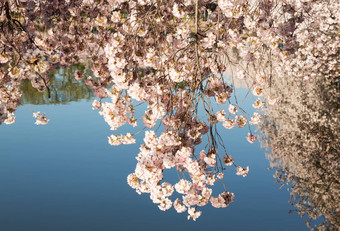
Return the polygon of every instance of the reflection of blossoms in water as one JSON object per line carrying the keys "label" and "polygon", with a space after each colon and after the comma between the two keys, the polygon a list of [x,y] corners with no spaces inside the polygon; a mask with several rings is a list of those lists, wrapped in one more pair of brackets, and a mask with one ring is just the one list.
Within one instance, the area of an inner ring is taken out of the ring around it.
{"label": "reflection of blossoms in water", "polygon": [[276,169],[275,176],[282,185],[287,183],[291,194],[290,203],[296,207],[296,212],[305,217],[307,226],[319,230],[340,230],[340,224],[340,153],[340,145],[339,141],[340,131],[339,125],[340,113],[340,90],[337,78],[324,77],[313,80],[307,85],[302,86],[298,83],[294,84],[284,79],[277,80],[273,83],[275,87],[275,94],[284,100],[278,105],[267,109],[265,113],[266,118],[260,127],[265,137],[262,141],[271,151],[267,156],[271,162],[271,166]]}

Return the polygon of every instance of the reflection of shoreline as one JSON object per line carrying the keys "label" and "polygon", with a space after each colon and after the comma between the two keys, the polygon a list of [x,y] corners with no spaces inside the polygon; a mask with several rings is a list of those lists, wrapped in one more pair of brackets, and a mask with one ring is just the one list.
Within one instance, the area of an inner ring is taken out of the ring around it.
{"label": "reflection of shoreline", "polygon": [[48,96],[48,91],[40,92],[34,88],[32,86],[29,80],[24,80],[21,86],[22,94],[21,101],[23,105],[26,104],[40,105],[45,104],[65,104],[69,102],[76,101],[83,99],[90,100],[94,97],[94,93],[93,89],[85,84],[83,80],[78,81],[74,79],[73,72],[72,70],[62,70],[50,77],[49,82],[50,80],[49,90],[50,88],[50,99]]}
{"label": "reflection of shoreline", "polygon": [[319,230],[340,230],[340,152],[340,144],[338,138],[340,135],[340,90],[335,79],[319,78],[321,79],[311,81],[308,85],[304,86],[297,82],[289,82],[284,79],[276,79],[274,83],[275,94],[283,99],[278,106],[270,108],[265,111],[266,118],[262,124],[261,129],[265,137],[262,142],[273,151],[267,155],[271,163],[271,166],[275,168],[276,172],[275,176],[281,184],[289,184],[291,195],[291,199],[290,203],[296,207],[296,212],[302,216],[309,217],[310,221],[306,221],[306,224]]}

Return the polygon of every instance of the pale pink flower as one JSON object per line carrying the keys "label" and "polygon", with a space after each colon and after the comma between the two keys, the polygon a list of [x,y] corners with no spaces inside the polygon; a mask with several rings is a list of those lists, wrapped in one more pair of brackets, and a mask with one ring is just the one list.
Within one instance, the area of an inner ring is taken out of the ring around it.
{"label": "pale pink flower", "polygon": [[150,147],[148,148],[152,148],[156,146],[157,146],[158,142],[158,141],[157,137],[154,131],[152,130],[148,131],[146,131],[145,134],[144,142],[146,146]]}
{"label": "pale pink flower", "polygon": [[194,208],[188,208],[188,215],[189,213],[188,217],[188,221],[191,217],[195,222],[196,220],[200,215],[201,217],[202,212],[200,211],[198,211]]}
{"label": "pale pink flower", "polygon": [[111,16],[111,21],[115,23],[121,22],[120,21],[121,14],[120,11],[114,11]]}
{"label": "pale pink flower", "polygon": [[130,187],[136,189],[139,187],[139,181],[138,177],[135,174],[131,173],[133,174],[129,174],[127,178],[127,181]]}
{"label": "pale pink flower", "polygon": [[164,167],[165,168],[169,169],[176,166],[175,165],[174,157],[171,152],[168,152],[164,154],[163,163],[162,163]]}
{"label": "pale pink flower", "polygon": [[94,100],[92,104],[92,108],[93,110],[98,109],[100,109],[101,105],[101,102],[100,102],[96,100]]}
{"label": "pale pink flower", "polygon": [[246,77],[246,73],[244,71],[240,70],[236,73],[237,78],[240,79],[245,79]]}
{"label": "pale pink flower", "polygon": [[231,166],[234,162],[234,158],[230,155],[227,155],[223,156],[223,163],[227,166]]}
{"label": "pale pink flower", "polygon": [[[191,173],[191,177],[193,182],[193,188],[197,190],[202,190],[205,186],[206,181],[206,177],[205,172],[203,173],[199,170],[203,170],[201,169],[200,168],[198,164],[197,168],[198,166],[197,172],[196,170],[194,174]],[[193,172],[192,170],[191,172]]]}
{"label": "pale pink flower", "polygon": [[210,189],[205,187],[202,189],[202,193],[201,193],[204,198],[209,199],[212,193],[212,189]]}
{"label": "pale pink flower", "polygon": [[210,201],[213,207],[218,208],[224,208],[230,205],[230,203],[232,203],[234,198],[234,194],[226,191],[226,192],[221,193],[217,198],[213,197],[210,198]]}
{"label": "pale pink flower", "polygon": [[238,111],[234,105],[230,104],[228,109],[231,114],[236,114]]}
{"label": "pale pink flower", "polygon": [[215,43],[216,39],[216,35],[214,33],[210,32],[208,32],[207,35],[207,37],[204,37],[201,42],[202,42],[202,46],[205,48],[212,48]]}
{"label": "pale pink flower", "polygon": [[182,213],[186,211],[186,208],[183,204],[179,199],[176,199],[173,204],[174,207],[177,212],[178,213]]}
{"label": "pale pink flower", "polygon": [[179,8],[177,3],[176,2],[173,6],[172,12],[173,14],[176,18],[180,18],[180,19],[184,17],[185,17],[184,11],[183,13]]}
{"label": "pale pink flower", "polygon": [[237,116],[235,117],[236,121],[236,125],[240,128],[244,127],[246,125],[247,121],[246,117],[241,115],[242,116]]}
{"label": "pale pink flower", "polygon": [[162,186],[162,192],[165,197],[168,197],[172,195],[174,191],[174,187],[169,183],[167,182],[163,182],[161,186]]}
{"label": "pale pink flower", "polygon": [[188,136],[192,139],[198,139],[201,135],[201,133],[199,131],[194,128],[189,130],[188,131]]}
{"label": "pale pink flower", "polygon": [[257,138],[257,136],[255,135],[250,134],[252,133],[248,133],[248,135],[246,137],[247,141],[251,143],[254,143]]}
{"label": "pale pink flower", "polygon": [[108,137],[108,141],[110,145],[112,145],[116,146],[122,144],[122,142],[121,138],[117,135],[112,135]]}
{"label": "pale pink flower", "polygon": [[139,124],[137,124],[137,120],[134,118],[129,118],[128,122],[131,126],[135,127]]}
{"label": "pale pink flower", "polygon": [[165,211],[171,208],[172,206],[172,201],[170,199],[166,198],[164,198],[158,206],[160,210]]}
{"label": "pale pink flower", "polygon": [[218,173],[217,176],[218,179],[223,179],[224,174],[222,173]]}
{"label": "pale pink flower", "polygon": [[0,63],[7,63],[9,59],[7,59],[9,58],[5,56],[7,55],[0,54]]}
{"label": "pale pink flower", "polygon": [[225,117],[226,115],[226,114],[225,110],[222,110],[216,113],[216,117],[218,121],[223,122],[227,119]]}
{"label": "pale pink flower", "polygon": [[120,141],[121,139],[122,144],[133,144],[137,141],[133,138],[133,135],[129,133],[126,133],[128,134],[124,136],[123,134],[120,138]]}
{"label": "pale pink flower", "polygon": [[213,207],[217,208],[221,208],[222,207],[224,203],[223,203],[224,201],[223,200],[219,200],[219,197],[215,198],[217,197],[212,197],[211,196],[210,201]]}
{"label": "pale pink flower", "polygon": [[126,106],[126,102],[122,100],[117,101],[113,99],[117,96],[113,95],[112,98],[112,103],[106,102],[102,103],[101,108],[99,114],[103,116],[105,121],[107,122],[111,129],[112,130],[116,130],[127,122],[128,118],[128,109]]}
{"label": "pale pink flower", "polygon": [[37,118],[36,119],[36,120],[35,124],[38,125],[44,125],[48,124],[49,121],[50,120],[46,118],[45,113],[44,112],[41,116],[39,111],[35,113],[33,113],[33,117]]}
{"label": "pale pink flower", "polygon": [[216,156],[215,154],[211,154],[209,155],[205,157],[204,156],[204,160],[209,166],[214,167],[216,166]]}
{"label": "pale pink flower", "polygon": [[163,132],[160,136],[158,140],[159,147],[160,146],[176,146],[181,144],[180,137],[179,137],[174,133],[171,131],[167,131],[169,132]]}
{"label": "pale pink flower", "polygon": [[202,150],[200,153],[200,159],[203,160],[204,160],[205,157],[206,159],[206,154],[205,150]]}
{"label": "pale pink flower", "polygon": [[236,122],[234,119],[227,119],[227,120],[223,122],[223,126],[228,129],[231,129],[235,126]]}
{"label": "pale pink flower", "polygon": [[191,191],[187,194],[188,195],[183,196],[183,204],[188,207],[196,205],[200,202],[200,195],[196,193],[198,192],[193,190]]}
{"label": "pale pink flower", "polygon": [[278,102],[277,98],[276,98],[272,96],[268,96],[267,99],[267,101],[269,105],[273,105],[278,104]]}
{"label": "pale pink flower", "polygon": [[183,194],[187,194],[191,188],[192,187],[192,183],[189,181],[182,179],[177,183],[175,184],[175,188],[177,192]]}
{"label": "pale pink flower", "polygon": [[230,93],[228,92],[222,92],[218,94],[215,96],[216,103],[221,104],[225,104],[226,102],[230,97]]}
{"label": "pale pink flower", "polygon": [[182,74],[180,74],[182,73],[178,71],[173,68],[172,67],[169,71],[169,75],[171,80],[177,83],[179,83],[183,81],[184,79]]}
{"label": "pale pink flower", "polygon": [[206,183],[209,185],[214,185],[217,180],[216,178],[215,180],[215,175],[209,175],[208,177],[207,175]]}
{"label": "pale pink flower", "polygon": [[15,118],[14,113],[10,113],[12,114],[8,114],[8,116],[6,120],[4,120],[4,123],[8,125],[10,125],[14,123],[16,119],[16,116]]}
{"label": "pale pink flower", "polygon": [[255,112],[253,116],[251,117],[251,121],[248,123],[255,125],[259,124],[261,120],[261,115]]}
{"label": "pale pink flower", "polygon": [[74,73],[74,76],[77,81],[78,79],[78,81],[83,79],[83,73],[82,73],[78,70],[77,69]]}
{"label": "pale pink flower", "polygon": [[144,181],[140,181],[139,183],[140,187],[136,189],[138,190],[135,190],[138,192],[136,193],[141,192],[138,194],[144,193],[151,193],[151,191],[150,187],[148,183]]}
{"label": "pale pink flower", "polygon": [[236,168],[237,173],[236,171],[236,175],[243,175],[241,176],[246,177],[249,171],[249,166],[245,167],[247,168],[243,168],[239,166]]}
{"label": "pale pink flower", "polygon": [[[191,165],[188,162],[188,160],[192,160],[189,158],[192,153],[192,149],[187,147],[182,147],[181,149],[176,152],[175,157],[175,162],[178,164],[184,164]],[[191,166],[186,166],[189,167]]]}
{"label": "pale pink flower", "polygon": [[267,77],[263,75],[260,75],[256,76],[256,81],[258,84],[263,85],[266,81]]}
{"label": "pale pink flower", "polygon": [[107,18],[104,16],[97,16],[96,20],[95,18],[95,23],[100,26],[105,26],[107,22]]}
{"label": "pale pink flower", "polygon": [[263,106],[263,101],[262,103],[261,99],[258,99],[253,102],[255,103],[251,105],[255,108],[262,108]]}
{"label": "pale pink flower", "polygon": [[261,96],[263,94],[263,90],[260,86],[256,86],[253,90],[253,95],[257,96]]}

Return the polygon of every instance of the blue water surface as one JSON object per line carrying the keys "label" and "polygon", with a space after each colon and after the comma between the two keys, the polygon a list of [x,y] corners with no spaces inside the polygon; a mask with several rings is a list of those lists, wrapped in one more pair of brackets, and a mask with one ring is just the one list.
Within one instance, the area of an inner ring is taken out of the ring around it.
{"label": "blue water surface", "polygon": [[[224,139],[229,154],[233,155],[239,165],[251,167],[248,177],[236,176],[233,168],[228,169],[225,175],[226,188],[235,194],[235,200],[228,208],[217,209],[209,205],[201,208],[203,214],[196,222],[187,220],[187,213],[179,214],[172,208],[164,213],[149,198],[147,194],[139,195],[127,185],[126,176],[134,171],[136,163],[135,157],[143,138],[143,132],[137,136],[137,144],[114,147],[108,144],[107,137],[113,133],[98,112],[91,109],[91,102],[82,101],[61,105],[25,105],[33,110],[45,112],[51,120],[49,124],[44,126],[36,126],[31,112],[23,107],[19,107],[17,114],[17,122],[12,125],[0,125],[0,231],[73,231],[156,230],[229,230],[308,230],[298,215],[287,213],[292,208],[288,203],[290,196],[286,188],[279,189],[273,177],[273,171],[268,171],[269,163],[265,156],[265,151],[258,142],[251,144],[246,141],[247,128],[227,130],[221,127],[221,134]],[[251,111],[251,100],[247,99],[243,104],[245,108]],[[224,190],[220,184],[213,188],[219,193]],[[123,129],[122,134],[129,130]]]}

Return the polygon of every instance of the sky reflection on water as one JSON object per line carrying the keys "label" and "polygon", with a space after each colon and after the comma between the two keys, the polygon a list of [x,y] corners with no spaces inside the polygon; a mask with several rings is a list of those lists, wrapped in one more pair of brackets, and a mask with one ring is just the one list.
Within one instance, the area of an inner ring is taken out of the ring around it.
{"label": "sky reflection on water", "polygon": [[[235,194],[235,201],[226,209],[216,209],[209,205],[202,209],[202,216],[195,222],[186,220],[186,214],[177,214],[173,208],[166,212],[160,211],[156,205],[152,203],[147,195],[138,195],[126,182],[127,175],[134,171],[138,149],[143,137],[142,133],[137,136],[137,144],[112,147],[107,142],[107,136],[112,134],[107,125],[97,111],[91,110],[91,102],[82,101],[78,102],[71,102],[67,105],[25,105],[33,110],[45,112],[51,120],[47,126],[36,126],[31,112],[21,107],[17,110],[17,123],[10,126],[3,125],[0,129],[0,181],[3,185],[0,189],[0,229],[8,231],[79,230],[132,230],[138,228],[144,230],[203,230],[211,228],[226,230],[308,230],[297,214],[287,214],[292,207],[288,204],[289,194],[285,188],[279,189],[272,176],[274,172],[265,170],[269,165],[264,154],[265,150],[261,149],[259,143],[249,144],[245,138],[247,132],[246,128],[229,130],[221,128],[221,135],[224,139],[228,152],[236,158],[241,166],[251,166],[248,177],[235,176],[235,169],[226,169],[225,178],[227,189]],[[252,111],[249,98],[244,103],[247,110]],[[217,191],[222,192],[222,185],[217,184]],[[246,89],[238,89],[240,94],[245,94]],[[169,173],[166,177],[175,177],[175,174]],[[128,129],[124,128],[120,132],[125,133]]]}

